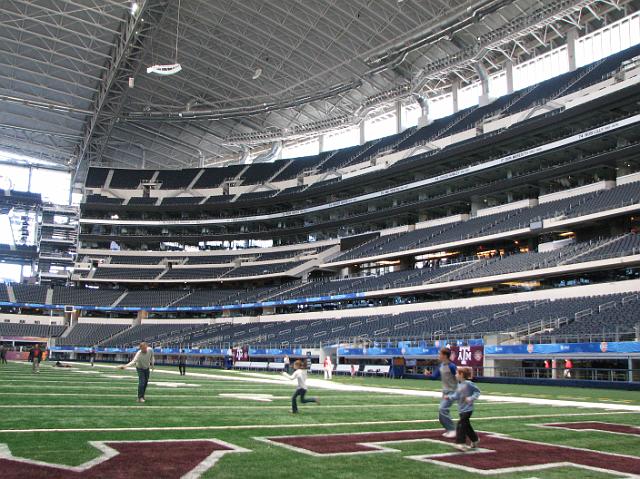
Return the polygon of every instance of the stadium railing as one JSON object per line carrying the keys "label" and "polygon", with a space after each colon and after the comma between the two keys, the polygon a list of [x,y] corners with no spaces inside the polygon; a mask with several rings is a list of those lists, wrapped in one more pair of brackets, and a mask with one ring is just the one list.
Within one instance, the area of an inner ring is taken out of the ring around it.
{"label": "stadium railing", "polygon": [[568,379],[582,381],[598,381],[621,382],[629,382],[631,378],[637,378],[640,374],[640,369],[616,368],[570,368],[570,376],[565,376],[566,369],[562,367],[551,368],[537,367],[485,367],[476,372],[479,377],[496,378],[494,377],[511,378],[552,379]]}

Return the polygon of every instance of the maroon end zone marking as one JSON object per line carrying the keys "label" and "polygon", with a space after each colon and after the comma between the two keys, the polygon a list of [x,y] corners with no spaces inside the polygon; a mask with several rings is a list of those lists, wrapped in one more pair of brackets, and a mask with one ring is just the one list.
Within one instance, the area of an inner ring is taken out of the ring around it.
{"label": "maroon end zone marking", "polygon": [[515,470],[527,468],[545,467],[552,467],[556,464],[571,464],[577,467],[584,467],[635,475],[640,474],[640,457],[625,456],[563,446],[538,443],[487,434],[480,434],[480,441],[481,451],[473,454],[440,456],[433,456],[428,459],[432,462],[463,466],[467,468],[487,472],[498,472],[502,470]]}
{"label": "maroon end zone marking", "polygon": [[267,438],[269,441],[278,443],[298,449],[302,449],[320,455],[328,455],[362,453],[386,451],[389,450],[371,443],[395,442],[428,439],[443,439],[441,430],[420,430],[418,431],[404,431],[371,433],[326,435],[277,437]]}
{"label": "maroon end zone marking", "polygon": [[[562,465],[571,465],[610,472],[636,475],[640,474],[640,457],[634,457],[575,448],[559,445],[546,444],[516,439],[489,433],[479,433],[481,449],[471,453],[457,453],[439,454],[410,457],[413,459],[442,465],[446,465],[482,474],[492,474],[522,470],[540,469]],[[388,443],[417,440],[437,441],[443,443],[452,443],[452,440],[443,439],[441,430],[422,430],[416,431],[378,432],[366,433],[302,436],[268,437],[263,440],[305,453],[320,456],[333,456],[343,454],[359,454],[387,452],[393,450],[383,447],[382,443]]]}
{"label": "maroon end zone marking", "polygon": [[54,479],[128,479],[132,477],[153,477],[165,479],[178,479],[191,472],[196,472],[196,477],[213,465],[224,453],[245,451],[234,446],[207,440],[177,441],[119,442],[91,443],[103,451],[103,456],[82,466],[73,467],[39,462],[26,459],[10,457],[5,453],[0,457],[0,470],[2,479],[23,479],[27,477]]}
{"label": "maroon end zone marking", "polygon": [[628,435],[640,435],[640,427],[620,424],[591,421],[591,422],[559,423],[544,424],[540,426],[542,427],[564,429],[583,431],[593,431],[604,432]]}

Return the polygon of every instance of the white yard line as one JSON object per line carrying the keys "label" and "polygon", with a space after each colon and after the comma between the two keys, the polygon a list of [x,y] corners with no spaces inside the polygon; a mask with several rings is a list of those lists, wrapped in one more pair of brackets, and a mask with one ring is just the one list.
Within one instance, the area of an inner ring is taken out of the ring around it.
{"label": "white yard line", "polygon": [[[223,430],[277,429],[297,428],[301,429],[310,428],[315,428],[387,425],[410,424],[440,424],[438,419],[420,419],[416,420],[399,420],[377,421],[347,422],[321,423],[294,423],[237,425],[217,426],[166,426],[98,428],[50,428],[28,429],[1,429],[0,433],[33,433],[56,432],[101,432],[180,431]],[[474,421],[498,421],[516,419],[528,419],[562,417],[615,415],[630,414],[631,412],[620,411],[612,412],[543,414],[539,415],[524,415],[481,417],[474,418]]]}
{"label": "white yard line", "polygon": [[[225,405],[200,406],[188,406],[184,405],[176,406],[157,406],[146,404],[142,405],[61,405],[0,405],[0,410],[5,409],[75,409],[79,408],[88,409],[136,409],[140,410],[153,409],[184,409],[186,410],[199,409],[290,409],[290,405],[282,406],[236,406],[225,403]],[[367,404],[367,409],[384,408],[415,408],[416,404]],[[362,405],[351,405],[322,405],[322,409],[351,409],[362,408]],[[420,405],[421,409],[427,407],[438,408],[438,404],[431,404],[427,405]],[[275,400],[283,400],[290,401],[290,397],[278,398],[269,398]]]}
{"label": "white yard line", "polygon": [[[505,403],[504,402],[559,407],[600,409],[611,411],[619,411],[640,412],[640,405],[579,401],[510,396],[506,397],[495,395],[482,395],[482,401]],[[366,392],[393,395],[418,397],[441,398],[442,394],[436,391],[379,387],[346,384],[316,379],[309,379],[307,383],[314,388],[348,392]],[[231,381],[240,381],[252,383],[273,384],[291,384],[290,380],[257,373],[248,373],[234,376],[228,375],[197,373],[191,373],[192,376],[200,378],[225,379]],[[178,375],[178,371],[168,371],[156,369],[157,373]],[[95,367],[113,368],[117,366],[97,365]]]}

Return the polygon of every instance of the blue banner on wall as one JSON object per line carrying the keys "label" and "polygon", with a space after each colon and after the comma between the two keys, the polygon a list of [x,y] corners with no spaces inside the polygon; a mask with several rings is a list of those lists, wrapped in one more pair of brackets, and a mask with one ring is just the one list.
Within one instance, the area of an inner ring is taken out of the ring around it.
{"label": "blue banner on wall", "polygon": [[640,342],[601,342],[599,343],[567,343],[545,344],[529,344],[515,345],[493,346],[485,346],[485,355],[527,355],[532,354],[541,355],[564,354],[593,353],[597,354],[610,353],[640,353]]}

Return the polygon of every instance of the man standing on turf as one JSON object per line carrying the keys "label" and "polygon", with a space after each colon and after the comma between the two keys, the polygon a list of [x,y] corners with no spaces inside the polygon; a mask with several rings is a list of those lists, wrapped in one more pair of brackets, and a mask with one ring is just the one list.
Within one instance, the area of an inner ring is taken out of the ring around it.
{"label": "man standing on turf", "polygon": [[458,385],[456,377],[457,371],[456,365],[450,360],[451,350],[447,347],[442,347],[439,352],[439,359],[440,363],[438,367],[428,378],[433,380],[442,379],[443,396],[439,408],[439,421],[446,431],[443,436],[448,438],[452,438],[456,437],[456,427],[451,417],[450,408],[454,401],[449,397],[455,393]]}
{"label": "man standing on turf", "polygon": [[139,349],[136,353],[132,361],[128,364],[119,366],[119,369],[125,369],[128,367],[135,366],[137,371],[139,380],[138,387],[138,397],[137,402],[144,403],[146,390],[150,376],[150,372],[154,366],[154,357],[153,350],[149,348],[146,342],[141,342]]}
{"label": "man standing on turf", "polygon": [[4,344],[0,344],[0,364],[7,364],[6,356],[7,354],[7,349]]}
{"label": "man standing on turf", "polygon": [[40,363],[43,357],[43,352],[40,348],[40,344],[36,344],[30,351],[29,356],[29,360],[32,361],[32,373],[40,373]]}
{"label": "man standing on turf", "polygon": [[184,349],[182,349],[178,357],[178,362],[179,372],[181,376],[187,375],[186,374],[186,370],[187,358]]}

